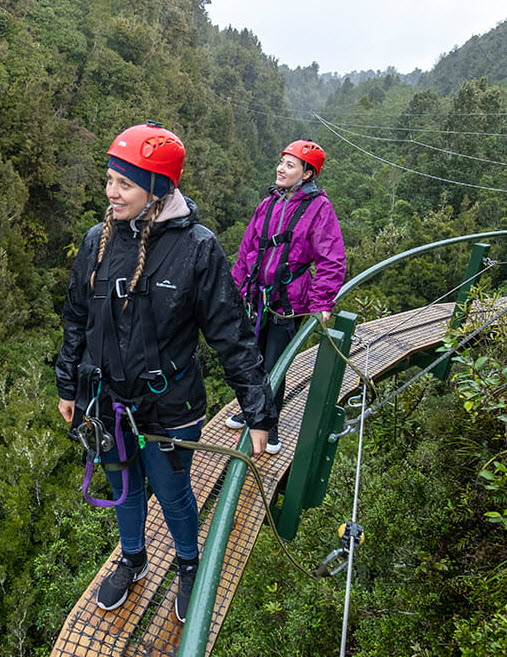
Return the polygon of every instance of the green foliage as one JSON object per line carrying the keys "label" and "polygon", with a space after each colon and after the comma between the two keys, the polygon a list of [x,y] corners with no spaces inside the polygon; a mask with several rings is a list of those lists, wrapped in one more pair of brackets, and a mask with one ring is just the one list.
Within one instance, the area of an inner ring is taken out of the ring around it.
{"label": "green foliage", "polygon": [[[463,350],[452,359],[460,367],[452,378],[459,396],[474,425],[488,429],[488,443],[492,449],[501,449],[482,466],[479,475],[484,482],[486,490],[491,491],[491,500],[496,508],[485,512],[485,518],[507,530],[507,468],[504,462],[507,452],[504,448],[507,435],[507,394],[506,390],[507,370],[505,364],[507,337],[507,322],[504,315],[480,336],[480,342]],[[477,327],[484,318],[485,311],[491,315],[498,312],[498,296],[488,299],[482,288],[476,287],[474,297],[481,304],[484,312],[478,317],[473,316],[465,325],[452,331],[447,339],[446,348],[456,347],[465,332]]]}
{"label": "green foliage", "polygon": [[460,646],[462,657],[503,657],[507,649],[507,622],[506,618],[507,606],[499,605],[499,610],[488,616],[481,614],[475,614],[468,620],[463,620],[457,623],[455,635],[455,639]]}

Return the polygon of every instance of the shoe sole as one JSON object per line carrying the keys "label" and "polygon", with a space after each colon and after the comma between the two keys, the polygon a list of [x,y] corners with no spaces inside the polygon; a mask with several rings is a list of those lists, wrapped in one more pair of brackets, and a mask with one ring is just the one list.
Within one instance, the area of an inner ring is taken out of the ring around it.
{"label": "shoe sole", "polygon": [[176,597],[174,607],[176,616],[179,621],[184,624],[186,621],[186,617],[184,618],[181,617],[179,613],[178,606],[178,602]]}
{"label": "shoe sole", "polygon": [[235,421],[230,418],[225,419],[225,424],[228,428],[235,429],[241,429],[245,427],[247,423],[240,423]]}
{"label": "shoe sole", "polygon": [[268,454],[274,455],[278,453],[281,449],[282,446],[280,441],[276,444],[272,444],[268,443],[265,450]]}
{"label": "shoe sole", "polygon": [[[97,599],[96,603],[98,607],[106,611],[110,611],[115,609],[122,605],[126,600],[129,593],[129,589],[127,589],[121,599],[117,601],[117,602],[110,606],[106,606]],[[144,578],[147,574],[149,570],[149,564],[147,561],[144,567],[141,572],[134,576],[133,583],[137,582]]]}

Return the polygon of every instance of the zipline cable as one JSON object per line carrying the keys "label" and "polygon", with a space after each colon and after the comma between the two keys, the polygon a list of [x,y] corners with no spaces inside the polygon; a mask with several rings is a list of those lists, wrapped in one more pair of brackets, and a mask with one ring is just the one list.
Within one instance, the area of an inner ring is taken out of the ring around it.
{"label": "zipline cable", "polygon": [[363,414],[366,419],[382,408],[398,395],[405,391],[406,389],[424,375],[430,372],[439,364],[458,351],[471,340],[482,332],[486,328],[495,322],[507,313],[507,305],[501,310],[467,336],[460,341],[456,346],[449,349],[426,367],[421,370],[415,375],[401,386],[390,394],[380,402],[374,406],[366,409],[359,417],[346,422],[347,427],[352,427],[363,422]]}
{"label": "zipline cable", "polygon": [[[417,128],[408,126],[404,127],[386,126],[366,124],[342,123],[342,126],[365,128],[381,130],[385,130],[405,132],[424,132],[444,134],[451,134],[475,136],[500,137],[507,137],[507,133],[500,133],[478,132],[470,131],[448,130],[444,130],[424,128]],[[318,118],[319,118],[316,113],[313,114]]]}
{"label": "zipline cable", "polygon": [[[347,568],[346,589],[345,593],[341,640],[340,657],[345,657],[346,644],[347,638],[352,578],[353,562],[355,542],[355,538],[351,532],[349,547]],[[359,493],[361,470],[365,414],[367,399],[367,385],[363,386],[361,419],[358,442],[356,471],[352,519],[354,525],[357,521],[357,515],[359,500]],[[368,377],[369,354],[369,347],[366,352],[365,367],[365,376]]]}
{"label": "zipline cable", "polygon": [[468,183],[447,179],[422,172],[403,166],[376,155],[366,150],[349,140],[341,134],[331,127],[329,123],[316,114],[315,115],[321,123],[321,124],[341,139],[351,146],[365,154],[388,165],[393,166],[408,172],[439,181],[474,188],[497,192],[507,193],[507,189],[499,188],[495,188]]}
{"label": "zipline cable", "polygon": [[[316,114],[314,110],[310,109],[287,108],[287,112],[293,115],[279,113],[278,108],[270,107],[270,111],[256,109],[245,103],[234,102],[230,97],[226,98],[219,96],[220,99],[226,100],[229,105],[238,109],[255,114],[292,121],[304,122],[310,124],[318,123],[321,121],[312,119]],[[494,133],[476,132],[452,130],[444,130],[388,126],[379,126],[366,124],[344,123],[345,126],[408,132],[427,132],[443,134],[465,135],[486,136],[507,137],[507,133]],[[452,113],[448,114],[442,114],[442,116],[475,116],[475,114],[469,114]],[[356,116],[359,114],[345,113],[345,115]],[[489,114],[477,114],[477,116],[489,116]],[[303,116],[294,116],[299,112]],[[495,116],[504,114],[490,114]],[[403,114],[400,116],[413,116]],[[433,114],[428,114],[427,116],[433,116]],[[426,116],[425,113],[419,116]],[[434,116],[440,116],[439,113]]]}
{"label": "zipline cable", "polygon": [[409,138],[409,139],[390,137],[381,137],[373,135],[368,135],[349,130],[340,125],[330,123],[328,124],[347,133],[356,136],[378,141],[382,141],[413,144],[451,155],[497,165],[507,166],[507,162],[498,161],[489,159],[456,152],[451,150],[442,148],[435,146]]}
{"label": "zipline cable", "polygon": [[[431,302],[425,306],[422,307],[417,311],[422,314],[461,288],[480,276],[491,268],[500,264],[506,264],[501,262],[491,260],[488,258],[484,258],[486,264],[484,268],[465,280],[461,282],[453,288]],[[402,326],[411,320],[413,316],[409,315],[404,319],[384,333],[379,335],[368,343],[370,347],[374,344],[394,333]]]}

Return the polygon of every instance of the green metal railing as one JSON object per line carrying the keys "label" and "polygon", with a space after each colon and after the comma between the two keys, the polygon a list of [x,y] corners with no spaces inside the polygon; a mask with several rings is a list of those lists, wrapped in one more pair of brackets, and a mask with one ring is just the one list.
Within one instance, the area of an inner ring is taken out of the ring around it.
{"label": "green metal railing", "polygon": [[[225,552],[235,513],[237,504],[246,474],[246,464],[239,460],[233,460],[230,465],[217,505],[203,553],[178,652],[178,657],[201,657],[205,654],[211,620]],[[473,240],[507,235],[507,230],[472,234],[443,240],[412,249],[391,257],[359,274],[343,286],[335,300],[337,302],[363,283],[391,266],[411,257],[420,255],[435,249]],[[272,390],[277,390],[291,363],[307,339],[320,324],[315,317],[310,317],[302,326],[293,340],[288,346],[271,372]],[[250,454],[251,448],[248,430],[244,430],[238,446],[239,451]],[[308,491],[306,485],[298,504],[305,504]],[[343,336],[335,335],[335,339],[343,341]],[[310,480],[315,481],[315,472]],[[337,322],[343,321],[339,316]]]}

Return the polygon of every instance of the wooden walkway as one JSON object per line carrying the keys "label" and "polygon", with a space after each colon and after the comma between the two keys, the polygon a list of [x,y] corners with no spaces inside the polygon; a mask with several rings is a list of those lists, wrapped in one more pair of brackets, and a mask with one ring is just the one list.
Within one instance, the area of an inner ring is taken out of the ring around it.
{"label": "wooden walkway", "polygon": [[[153,497],[150,501],[146,532],[150,570],[146,578],[134,586],[125,604],[114,611],[106,612],[96,607],[95,598],[98,583],[114,569],[122,551],[117,547],[70,613],[55,645],[50,657],[175,657],[182,629],[173,611],[177,583],[174,546],[156,501]],[[357,327],[351,358],[355,365],[363,370],[365,359],[365,343],[369,344],[369,375],[375,380],[422,349],[430,350],[440,342],[453,309],[453,304],[440,304],[429,308],[411,311],[366,323]],[[251,474],[247,474],[229,541],[214,611],[207,649],[210,654],[262,524],[265,514],[260,495]],[[291,464],[302,418],[316,354],[316,346],[298,355],[287,374],[286,399],[280,420],[280,433],[283,438],[283,448],[277,456],[263,455],[257,461],[268,498],[272,498],[280,481]],[[214,505],[226,472],[228,458],[197,451],[194,456],[192,475],[193,486],[201,516],[199,540],[202,549],[212,520]],[[224,421],[228,415],[239,410],[235,401],[218,413],[204,428],[202,442],[235,447],[239,433],[225,428]],[[341,401],[355,392],[358,376],[348,367],[340,396]]]}

